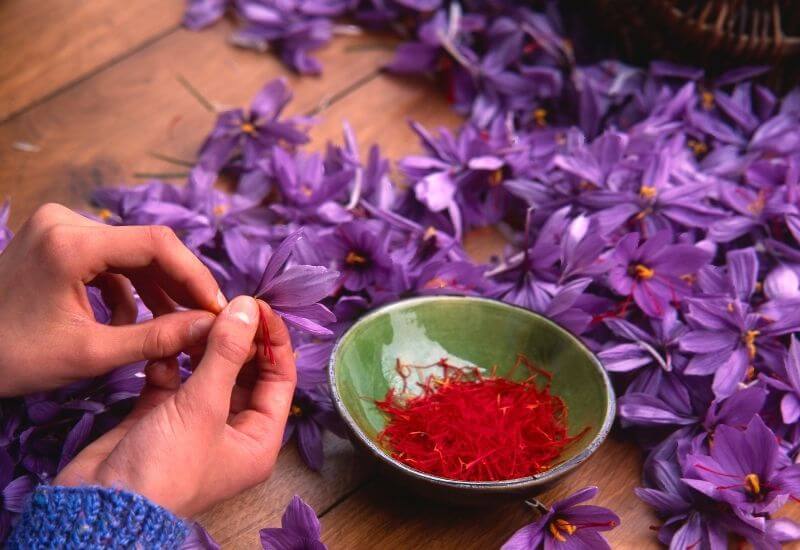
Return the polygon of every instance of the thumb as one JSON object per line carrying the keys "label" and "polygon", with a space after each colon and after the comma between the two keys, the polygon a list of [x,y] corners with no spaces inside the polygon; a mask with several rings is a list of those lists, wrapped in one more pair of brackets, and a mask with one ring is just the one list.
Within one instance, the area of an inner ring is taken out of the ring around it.
{"label": "thumb", "polygon": [[120,326],[97,325],[97,333],[92,336],[96,347],[91,351],[90,366],[99,371],[104,371],[122,365],[144,360],[157,360],[173,357],[188,348],[201,343],[206,339],[215,319],[215,315],[202,311],[183,311],[164,315],[142,323]]}
{"label": "thumb", "polygon": [[231,393],[240,370],[249,357],[252,344],[255,337],[259,318],[259,310],[254,298],[247,296],[239,296],[230,302],[216,320],[209,334],[205,353],[194,372],[189,378],[180,391],[191,397],[190,401],[204,403],[215,412],[227,417],[230,406]]}

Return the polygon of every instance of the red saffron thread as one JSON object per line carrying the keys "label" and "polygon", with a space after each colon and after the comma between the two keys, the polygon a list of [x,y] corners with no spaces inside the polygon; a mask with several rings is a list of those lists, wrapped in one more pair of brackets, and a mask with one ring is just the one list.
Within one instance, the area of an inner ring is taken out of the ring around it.
{"label": "red saffron thread", "polygon": [[[530,373],[527,379],[520,382],[483,373],[475,367],[457,367],[443,359],[431,365],[413,367],[420,381],[415,384],[421,389],[420,395],[409,395],[407,378],[411,375],[412,367],[397,360],[396,369],[403,381],[403,390],[399,395],[390,387],[384,399],[376,402],[377,408],[388,416],[388,423],[378,437],[379,443],[389,450],[394,458],[418,470],[444,478],[468,481],[494,481],[523,478],[551,468],[566,447],[583,436],[588,428],[573,437],[568,435],[568,411],[563,401],[549,392],[552,374],[540,368],[520,354],[512,369],[512,373],[523,365]],[[437,369],[437,375],[419,375],[427,369]]]}
{"label": "red saffron thread", "polygon": [[270,332],[268,326],[268,321],[262,313],[260,316],[263,331],[264,345],[264,358],[269,358],[270,362],[273,367],[276,367],[276,363],[273,351],[271,345],[271,339]]}

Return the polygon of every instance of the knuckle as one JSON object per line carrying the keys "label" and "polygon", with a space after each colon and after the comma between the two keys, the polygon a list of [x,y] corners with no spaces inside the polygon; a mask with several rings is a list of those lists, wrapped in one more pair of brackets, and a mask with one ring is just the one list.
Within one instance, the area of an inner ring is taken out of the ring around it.
{"label": "knuckle", "polygon": [[226,332],[217,336],[213,344],[216,352],[221,358],[230,363],[235,364],[243,364],[247,357],[250,349],[249,343],[246,344],[232,332]]}
{"label": "knuckle", "polygon": [[65,267],[70,263],[70,259],[78,256],[78,250],[79,244],[74,237],[74,233],[72,228],[66,225],[60,224],[56,224],[50,226],[42,232],[38,247],[38,252],[41,258],[51,265],[59,267]]}
{"label": "knuckle", "polygon": [[31,227],[35,229],[42,230],[52,225],[62,218],[64,214],[69,211],[65,207],[56,203],[46,203],[38,208],[31,217],[29,222]]}
{"label": "knuckle", "polygon": [[180,242],[176,234],[171,228],[166,226],[155,225],[153,226],[148,226],[149,238],[155,249],[164,249],[169,248]]}

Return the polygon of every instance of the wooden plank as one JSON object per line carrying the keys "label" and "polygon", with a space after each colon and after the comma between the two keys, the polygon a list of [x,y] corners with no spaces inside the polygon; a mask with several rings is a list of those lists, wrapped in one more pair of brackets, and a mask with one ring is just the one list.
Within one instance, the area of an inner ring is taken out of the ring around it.
{"label": "wooden plank", "polygon": [[259,546],[258,532],[261,528],[280,525],[280,518],[292,496],[298,494],[310,505],[320,512],[331,506],[366,480],[373,472],[372,465],[355,454],[351,444],[326,433],[325,442],[325,464],[321,472],[316,473],[309,470],[303,465],[292,441],[280,454],[273,473],[269,480],[217,506],[197,518],[225,549],[251,549]]}
{"label": "wooden plank", "polygon": [[[322,517],[323,540],[331,549],[364,550],[379,547],[383,550],[407,549],[411,548],[475,550],[498,548],[518,529],[536,519],[537,515],[521,502],[489,507],[461,508],[404,494],[393,485],[376,480]],[[613,508],[622,517],[622,525],[606,535],[613,548],[637,548],[643,550],[659,547],[649,526],[658,524],[644,505],[633,496],[632,490],[638,483],[639,453],[634,446],[609,440],[585,466],[565,479],[554,489],[538,497],[544,502],[550,502],[588,485],[599,485],[601,493],[596,503]]]}
{"label": "wooden plank", "polygon": [[72,82],[80,79],[127,52],[178,27],[184,7],[183,0],[140,0],[133,2],[121,2],[117,0],[52,0],[42,1],[20,0],[6,0],[0,3],[0,60],[0,121]]}
{"label": "wooden plank", "polygon": [[[296,77],[270,55],[232,48],[225,42],[232,25],[224,22],[204,32],[194,33],[181,29],[130,57],[27,112],[0,125],[0,195],[12,198],[12,227],[17,227],[41,202],[54,201],[81,208],[94,187],[131,181],[134,172],[175,171],[176,167],[148,156],[148,152],[155,151],[191,160],[203,138],[213,124],[214,117],[189,95],[176,78],[180,73],[208,98],[222,105],[245,105],[267,80],[281,75],[287,76],[295,91],[295,99],[287,110],[291,113],[306,112],[377,70],[390,55],[387,49],[359,49],[353,47],[376,42],[374,37],[341,37],[318,55],[327,67],[346,66],[348,70],[327,70],[320,78]],[[14,148],[15,142],[27,142],[40,148],[38,153],[23,152]]]}

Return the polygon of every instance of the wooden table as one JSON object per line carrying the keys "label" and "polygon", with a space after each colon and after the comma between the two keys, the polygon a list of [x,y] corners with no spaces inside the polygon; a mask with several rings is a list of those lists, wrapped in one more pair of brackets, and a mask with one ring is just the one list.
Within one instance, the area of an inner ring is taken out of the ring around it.
{"label": "wooden table", "polygon": [[[391,39],[373,36],[340,37],[318,55],[326,68],[321,78],[294,76],[271,56],[233,48],[226,41],[232,25],[226,21],[198,34],[180,28],[182,0],[50,0],[43,2],[4,0],[0,6],[0,197],[12,198],[12,228],[17,228],[42,202],[55,201],[77,208],[86,208],[89,195],[96,186],[141,183],[134,174],[175,171],[175,167],[153,157],[153,151],[191,160],[214,119],[177,81],[180,74],[218,105],[244,106],[267,80],[282,75],[288,76],[295,94],[290,113],[318,112],[323,119],[313,132],[315,148],[330,140],[340,141],[341,121],[349,120],[363,145],[379,141],[385,154],[394,159],[417,150],[417,144],[405,121],[411,117],[427,126],[456,125],[459,121],[434,85],[423,79],[398,79],[379,73],[379,67],[391,56]],[[294,493],[302,496],[320,514],[324,542],[334,549],[495,549],[518,528],[535,518],[521,503],[488,510],[461,510],[403,497],[377,477],[344,440],[326,439],[326,465],[320,474],[306,470],[292,444],[283,450],[270,480],[205,513],[199,520],[225,548],[258,548],[258,529],[279,524],[283,509]],[[641,455],[636,446],[615,436],[580,470],[541,498],[546,503],[587,485],[600,486],[598,503],[616,510],[623,524],[608,536],[614,548],[657,548],[651,527],[659,522],[633,492],[640,478]],[[488,228],[471,235],[467,244],[471,254],[482,259],[499,247],[499,236]]]}

